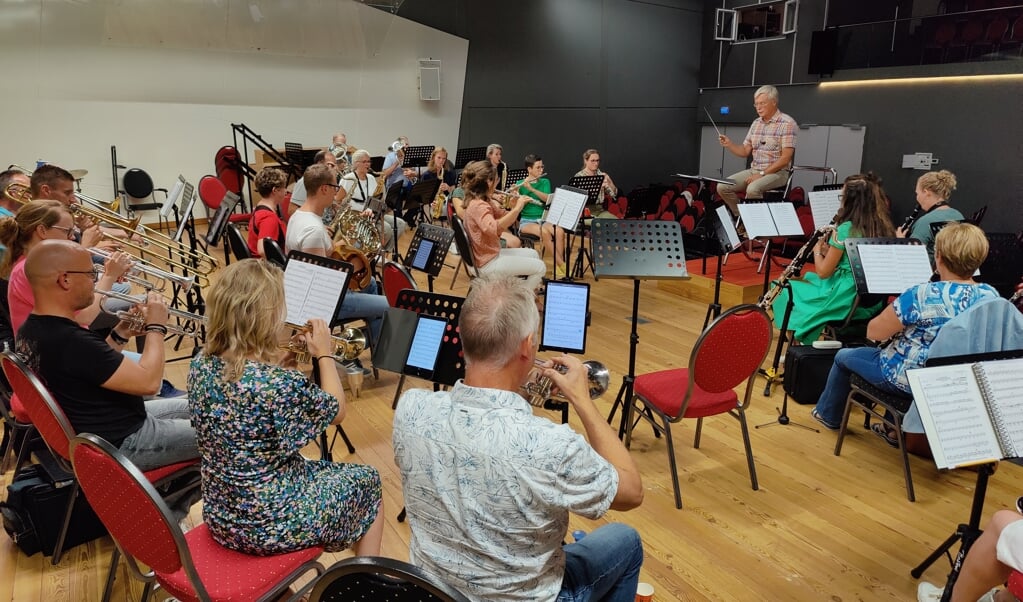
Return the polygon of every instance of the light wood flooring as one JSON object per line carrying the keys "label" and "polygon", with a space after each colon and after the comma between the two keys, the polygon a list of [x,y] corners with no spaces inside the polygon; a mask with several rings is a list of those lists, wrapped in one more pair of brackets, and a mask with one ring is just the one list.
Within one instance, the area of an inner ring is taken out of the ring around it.
{"label": "light wood flooring", "polygon": [[[918,502],[907,501],[898,453],[861,427],[857,417],[840,458],[833,455],[836,434],[778,425],[750,430],[761,489],[751,490],[738,423],[727,415],[706,420],[700,449],[692,449],[693,423],[688,421],[675,428],[684,510],[674,509],[664,440],[655,439],[648,427],[638,427],[631,450],[641,470],[646,494],[642,507],[629,512],[611,512],[598,522],[573,517],[570,529],[590,530],[614,520],[634,525],[642,535],[646,556],[641,578],[655,586],[655,600],[915,600],[916,582],[909,572],[952,532],[958,523],[967,520],[976,479],[975,472],[939,472],[931,461],[911,459]],[[57,567],[40,554],[26,558],[4,534],[0,534],[0,599],[27,602],[99,600],[113,544],[106,538],[70,550]],[[395,519],[402,506],[400,477],[394,465],[391,444],[391,400],[399,377],[382,372],[379,381],[367,378],[361,397],[350,401],[345,426],[357,450],[350,456],[339,442],[334,454],[337,461],[367,463],[381,471],[387,520],[382,554],[407,561],[409,527]],[[641,284],[638,373],[685,365],[703,322],[706,307],[660,290],[654,281]],[[603,279],[596,283],[589,273],[586,280],[592,283],[592,325],[589,332],[587,357],[604,362],[613,373],[612,388],[597,404],[608,411],[628,366],[632,281]],[[1023,488],[1021,467],[1004,462],[990,481],[983,521],[999,508],[1011,507]],[[749,415],[751,425],[773,422],[783,394],[778,387],[770,398],[763,395],[763,380],[758,378]],[[113,600],[137,600],[142,587],[130,579],[122,565]],[[168,363],[167,377],[184,389],[187,362]],[[923,577],[941,584],[949,565],[941,559]],[[811,425],[808,406],[790,405],[792,420]],[[452,271],[446,268],[435,289],[446,293]],[[463,273],[453,292],[464,296],[468,285]],[[325,566],[351,554],[347,552],[324,557]],[[201,521],[201,506],[197,505],[189,518],[195,523]],[[416,273],[421,288],[426,288],[426,278]],[[407,386],[428,386],[419,380]],[[560,416],[537,410],[555,420]],[[10,471],[0,479],[6,486]],[[572,426],[581,430],[573,415]]]}

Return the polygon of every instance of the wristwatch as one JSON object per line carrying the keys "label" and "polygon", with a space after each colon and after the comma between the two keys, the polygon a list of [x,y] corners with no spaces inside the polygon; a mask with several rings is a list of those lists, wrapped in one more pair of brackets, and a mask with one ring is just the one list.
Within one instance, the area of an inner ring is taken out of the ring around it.
{"label": "wristwatch", "polygon": [[759,170],[759,175],[762,176],[766,175],[764,170]]}

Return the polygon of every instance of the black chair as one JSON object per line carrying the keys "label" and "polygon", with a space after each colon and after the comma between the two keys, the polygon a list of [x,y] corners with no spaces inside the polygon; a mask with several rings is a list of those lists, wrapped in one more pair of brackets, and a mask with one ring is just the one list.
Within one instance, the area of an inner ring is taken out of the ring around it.
{"label": "black chair", "polygon": [[454,240],[460,256],[459,262],[455,269],[455,272],[449,290],[452,289],[455,282],[458,276],[460,267],[464,267],[467,275],[471,280],[479,275],[476,263],[468,236],[462,221],[457,215],[452,215],[452,227],[454,234]]}
{"label": "black chair", "polygon": [[353,600],[385,600],[389,602],[417,601],[430,602],[468,602],[468,598],[443,582],[411,564],[389,558],[360,556],[341,561],[332,566],[317,580],[310,597],[310,602],[337,602]]}
{"label": "black chair", "polygon": [[228,245],[236,259],[239,260],[251,258],[251,254],[246,240],[238,229],[234,224],[226,224],[225,231],[227,237]]}
{"label": "black chair", "polygon": [[271,263],[274,264],[283,269],[287,263],[287,259],[283,250],[277,242],[277,241],[271,238],[263,238],[263,244],[264,258]]}

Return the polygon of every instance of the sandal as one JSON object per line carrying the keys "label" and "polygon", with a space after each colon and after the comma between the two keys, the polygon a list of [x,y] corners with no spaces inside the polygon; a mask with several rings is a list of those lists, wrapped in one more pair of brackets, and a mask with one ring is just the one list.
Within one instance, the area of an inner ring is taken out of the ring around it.
{"label": "sandal", "polygon": [[885,424],[881,423],[873,423],[870,428],[873,433],[887,442],[892,447],[898,448],[899,444],[898,439],[890,432]]}
{"label": "sandal", "polygon": [[811,417],[818,422],[827,429],[833,431],[839,431],[839,425],[833,425],[827,422],[818,412],[816,408],[811,410]]}

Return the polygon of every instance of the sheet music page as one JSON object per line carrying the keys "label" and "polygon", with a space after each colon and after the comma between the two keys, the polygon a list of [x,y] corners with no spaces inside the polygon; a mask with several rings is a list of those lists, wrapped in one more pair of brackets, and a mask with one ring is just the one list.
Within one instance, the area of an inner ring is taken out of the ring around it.
{"label": "sheet music page", "polygon": [[587,195],[565,188],[559,188],[544,222],[559,226],[570,231],[575,229],[586,203]]}
{"label": "sheet music page", "polygon": [[746,230],[748,238],[769,237],[778,235],[778,230],[773,218],[768,204],[762,203],[739,203],[738,208],[742,221],[742,223]]}
{"label": "sheet music page", "polygon": [[741,243],[738,233],[732,220],[731,214],[726,205],[722,205],[717,208],[717,215],[722,225],[727,238],[728,245],[730,249],[737,249]]}
{"label": "sheet music page", "polygon": [[890,245],[858,245],[858,250],[869,293],[886,294],[900,294],[912,286],[928,282],[933,272],[926,249],[923,245],[894,244]]}
{"label": "sheet music page", "polygon": [[541,343],[542,347],[549,347],[572,350],[577,353],[583,353],[585,345],[586,314],[588,302],[589,287],[577,284],[549,282],[546,289],[546,299]]}
{"label": "sheet music page", "polygon": [[338,270],[298,260],[291,259],[287,263],[284,276],[285,299],[287,312],[286,322],[300,326],[306,324],[310,319],[319,318],[330,324],[333,319],[339,296],[347,284],[349,273],[343,270]]}
{"label": "sheet music page", "polygon": [[834,190],[812,191],[808,193],[808,199],[812,213],[815,230],[823,226],[828,225],[838,212],[841,206],[841,189]]}
{"label": "sheet music page", "polygon": [[998,432],[1008,439],[1002,441],[1003,451],[1006,457],[1017,457],[1023,453],[1023,359],[983,361],[976,368],[982,375],[982,386],[987,396],[988,405],[992,408],[992,420],[996,415],[999,420],[995,425]]}
{"label": "sheet music page", "polygon": [[938,468],[953,468],[963,465],[999,460],[1003,457],[979,387],[971,366],[967,364],[909,370],[907,374],[912,390],[936,464]]}
{"label": "sheet music page", "polygon": [[185,183],[185,181],[183,177],[179,175],[170,192],[162,205],[159,213],[162,217],[167,218],[170,216],[172,209],[176,204],[180,195],[182,194]]}
{"label": "sheet music page", "polygon": [[793,205],[787,202],[780,203],[767,203],[779,235],[784,236],[803,236],[804,232]]}

